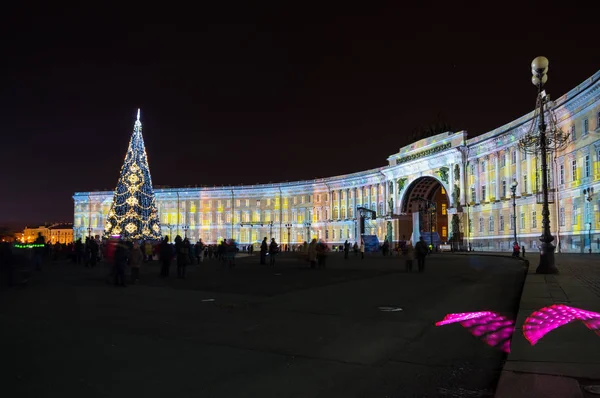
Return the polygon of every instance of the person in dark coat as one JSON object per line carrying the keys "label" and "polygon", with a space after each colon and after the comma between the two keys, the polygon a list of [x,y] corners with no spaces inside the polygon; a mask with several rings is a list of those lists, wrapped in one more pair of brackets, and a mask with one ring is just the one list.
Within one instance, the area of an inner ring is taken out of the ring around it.
{"label": "person in dark coat", "polygon": [[265,263],[266,265],[266,257],[268,249],[267,238],[268,237],[264,237],[260,247],[260,264],[264,265]]}
{"label": "person in dark coat", "polygon": [[424,239],[423,237],[420,237],[420,239],[415,246],[415,250],[418,264],[418,268],[419,272],[424,272],[425,264],[425,258],[428,253],[428,249]]}
{"label": "person in dark coat", "polygon": [[128,263],[129,253],[129,248],[125,241],[121,239],[117,244],[114,255],[114,263],[115,267],[114,284],[117,286],[126,286],[125,281],[125,269]]}
{"label": "person in dark coat", "polygon": [[169,243],[169,237],[165,235],[165,237],[160,245],[160,249],[161,271],[160,276],[164,278],[169,277],[169,271],[172,258],[172,249]]}
{"label": "person in dark coat", "polygon": [[275,265],[275,257],[278,251],[278,245],[275,240],[273,237],[269,246],[270,265],[273,266]]}
{"label": "person in dark coat", "polygon": [[177,277],[181,279],[185,279],[185,275],[186,267],[189,256],[189,242],[186,237],[185,241],[178,235],[175,239],[175,247],[177,259]]}
{"label": "person in dark coat", "polygon": [[347,239],[344,244],[344,259],[348,259],[349,257],[350,244]]}

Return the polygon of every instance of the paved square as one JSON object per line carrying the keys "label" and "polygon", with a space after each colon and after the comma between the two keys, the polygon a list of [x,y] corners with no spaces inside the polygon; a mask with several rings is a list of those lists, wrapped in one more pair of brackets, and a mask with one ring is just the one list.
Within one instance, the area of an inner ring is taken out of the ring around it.
{"label": "paved square", "polygon": [[[346,261],[337,253],[330,255],[328,269],[310,269],[290,255],[279,258],[275,269],[258,265],[258,258],[238,258],[236,269],[228,269],[214,260],[188,267],[188,280],[176,280],[174,264],[168,280],[158,278],[158,262],[142,266],[140,283],[123,289],[105,283],[107,268],[85,269],[70,263],[47,263],[42,273],[35,273],[27,287],[1,291],[0,311],[4,391],[15,397],[135,397],[353,397],[492,396],[505,354],[483,343],[458,324],[434,327],[447,313],[492,310],[514,319],[524,275],[523,263],[509,258],[437,254],[428,258],[426,272],[406,274],[402,258],[373,256],[362,261],[354,257]],[[381,312],[380,306],[400,307],[403,311]]]}

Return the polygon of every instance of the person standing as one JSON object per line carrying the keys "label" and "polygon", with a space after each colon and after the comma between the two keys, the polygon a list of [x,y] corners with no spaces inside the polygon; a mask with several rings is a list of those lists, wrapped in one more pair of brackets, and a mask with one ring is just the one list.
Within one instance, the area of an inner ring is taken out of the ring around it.
{"label": "person standing", "polygon": [[308,246],[308,260],[310,263],[310,267],[314,269],[315,267],[316,269],[317,261],[317,241],[314,237]]}
{"label": "person standing", "polygon": [[266,263],[266,258],[268,247],[267,241],[267,237],[264,237],[260,247],[260,263],[261,265],[265,265]]}
{"label": "person standing", "polygon": [[418,263],[418,266],[419,272],[424,272],[425,264],[425,258],[428,253],[428,248],[426,243],[423,237],[420,237],[420,239],[417,243],[415,247],[416,255]]}
{"label": "person standing", "polygon": [[365,249],[364,242],[361,241],[360,248],[361,260],[365,259],[364,258]]}
{"label": "person standing", "polygon": [[317,253],[317,267],[320,268],[326,268],[327,253],[329,249],[327,245],[323,241],[319,241],[319,242],[316,249]]}
{"label": "person standing", "polygon": [[269,246],[270,265],[273,266],[275,265],[275,257],[278,251],[278,246],[274,238],[273,237]]}
{"label": "person standing", "polygon": [[185,279],[185,268],[187,260],[188,254],[186,246],[186,241],[183,241],[179,234],[175,239],[175,247],[177,266],[177,277],[180,279]]}
{"label": "person standing", "polygon": [[170,265],[172,257],[172,251],[171,246],[169,243],[169,238],[166,234],[165,237],[160,245],[159,251],[161,263],[161,271],[160,276],[164,278],[168,277],[169,273]]}
{"label": "person standing", "polygon": [[346,259],[346,261],[349,257],[350,244],[347,239],[344,244],[344,259]]}
{"label": "person standing", "polygon": [[43,261],[43,257],[45,248],[45,240],[41,232],[38,232],[38,236],[35,241],[34,256],[34,260],[35,268],[37,271],[41,271]]}
{"label": "person standing", "polygon": [[114,255],[115,272],[114,277],[114,282],[115,286],[126,286],[125,281],[125,269],[127,265],[128,261],[129,250],[124,240],[122,238],[117,244]]}
{"label": "person standing", "polygon": [[522,253],[522,257],[525,258],[526,248],[525,250],[525,246],[524,244],[521,248]]}
{"label": "person standing", "polygon": [[405,261],[406,272],[412,272],[413,263],[414,257],[414,249],[411,242],[410,241],[405,245],[404,249]]}
{"label": "person standing", "polygon": [[144,254],[138,242],[134,242],[129,258],[129,264],[131,268],[131,283],[134,284],[139,281],[139,273],[141,265],[144,259]]}

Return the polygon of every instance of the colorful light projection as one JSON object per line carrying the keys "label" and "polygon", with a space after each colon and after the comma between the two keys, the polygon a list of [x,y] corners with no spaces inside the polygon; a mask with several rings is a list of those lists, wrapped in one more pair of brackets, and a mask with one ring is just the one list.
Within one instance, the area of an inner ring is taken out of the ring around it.
{"label": "colorful light projection", "polygon": [[487,345],[500,349],[506,353],[510,353],[510,342],[515,326],[514,321],[507,318],[494,312],[488,311],[477,312],[457,313],[447,314],[442,321],[437,322],[435,326],[442,326],[454,323],[459,323],[468,330],[474,336],[479,338]]}
{"label": "colorful light projection", "polygon": [[582,321],[586,327],[593,331],[600,336],[600,313],[593,312],[571,307],[561,304],[556,304],[541,309],[532,313],[526,320],[523,326],[523,333],[525,337],[531,345],[535,345],[538,341],[551,331],[567,324],[573,321],[578,320]]}

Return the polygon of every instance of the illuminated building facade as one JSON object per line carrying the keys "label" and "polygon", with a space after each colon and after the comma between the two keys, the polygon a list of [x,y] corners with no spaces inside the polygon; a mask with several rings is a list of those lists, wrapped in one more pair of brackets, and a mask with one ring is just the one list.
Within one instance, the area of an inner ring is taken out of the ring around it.
{"label": "illuminated building facade", "polygon": [[[320,179],[272,184],[218,187],[156,188],[155,195],[162,235],[186,235],[194,241],[200,238],[210,243],[226,238],[235,238],[241,245],[272,237],[282,244],[298,244],[314,237],[336,244],[359,239],[358,208],[368,208],[377,212],[377,218],[366,222],[365,233],[377,235],[380,241],[390,237],[393,241],[412,236],[413,213],[421,213],[421,231],[435,230],[445,242],[455,233],[464,249],[470,244],[475,250],[509,251],[514,239],[511,185],[516,179],[516,224],[518,241],[530,251],[539,247],[542,213],[537,193],[541,191],[539,163],[535,157],[525,155],[518,150],[517,143],[528,132],[534,113],[532,112],[497,129],[470,139],[465,131],[440,134],[403,147],[388,158],[387,166],[356,173]],[[571,136],[569,146],[553,156],[550,179],[552,189],[551,227],[558,250],[565,252],[587,252],[591,245],[594,252],[600,251],[600,225],[599,204],[600,184],[600,71],[554,102],[559,127]],[[102,235],[114,192],[79,192],[74,194],[74,226],[75,236]],[[430,202],[435,202],[434,210],[425,209]],[[583,194],[592,187],[593,194]]]}
{"label": "illuminated building facade", "polygon": [[23,233],[22,239],[23,243],[33,243],[37,238],[39,233],[41,233],[47,243],[56,244],[54,243],[68,244],[73,242],[73,223],[58,223],[56,224],[43,225],[35,227],[26,227]]}

